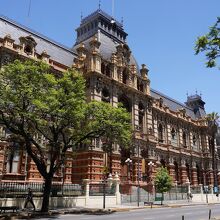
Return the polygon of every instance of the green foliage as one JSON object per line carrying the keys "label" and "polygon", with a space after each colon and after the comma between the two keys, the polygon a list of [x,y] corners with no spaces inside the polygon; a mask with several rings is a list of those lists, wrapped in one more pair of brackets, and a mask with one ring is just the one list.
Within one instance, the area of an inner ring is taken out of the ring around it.
{"label": "green foliage", "polygon": [[209,129],[209,133],[210,131],[211,135],[215,136],[215,135],[217,131],[217,129],[219,125],[219,120],[220,116],[217,114],[219,113],[213,112],[209,114],[207,114],[206,119],[208,123]]}
{"label": "green foliage", "polygon": [[[129,115],[122,107],[114,108],[109,104],[101,102],[95,102],[87,103],[85,93],[85,80],[81,74],[74,70],[69,70],[64,73],[56,72],[43,62],[29,61],[22,62],[17,60],[3,67],[0,71],[0,122],[4,125],[12,132],[10,139],[17,142],[25,147],[29,155],[34,161],[40,173],[44,178],[46,183],[51,182],[55,172],[58,170],[65,160],[67,150],[72,149],[73,157],[75,146],[80,146],[81,143],[85,143],[89,146],[93,138],[101,138],[113,143],[119,144],[123,147],[128,147],[131,139],[131,128]],[[47,202],[43,203],[42,210],[47,210],[49,200],[47,196]],[[49,196],[47,190],[45,186],[45,192]],[[48,150],[46,155],[45,150]]]}
{"label": "green foliage", "polygon": [[214,25],[215,26],[210,27],[210,29],[209,33],[203,36],[197,38],[195,49],[196,54],[198,54],[201,52],[205,52],[205,55],[208,61],[206,62],[206,66],[210,68],[213,67],[215,67],[217,64],[217,60],[220,56],[220,16],[219,18],[218,16],[217,21]]}
{"label": "green foliage", "polygon": [[161,167],[158,171],[155,178],[155,183],[156,191],[160,193],[162,193],[166,192],[170,190],[172,186],[172,179],[168,172],[167,168]]}
{"label": "green foliage", "polygon": [[127,111],[123,108],[122,107],[114,108],[108,103],[102,102],[93,101],[88,104],[87,112],[87,116],[91,117],[89,121],[88,127],[89,131],[92,128],[96,130],[99,130],[104,133],[102,135],[103,142],[107,143],[105,144],[112,143],[116,143],[122,146],[127,147],[130,145],[131,137],[131,129],[130,116]]}

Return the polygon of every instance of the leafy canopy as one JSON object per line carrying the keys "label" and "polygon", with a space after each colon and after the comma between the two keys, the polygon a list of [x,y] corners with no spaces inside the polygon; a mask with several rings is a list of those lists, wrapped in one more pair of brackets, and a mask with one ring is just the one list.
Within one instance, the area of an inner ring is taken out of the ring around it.
{"label": "leafy canopy", "polygon": [[200,53],[201,52],[205,52],[205,55],[208,61],[206,62],[206,66],[210,68],[213,67],[215,67],[217,65],[217,61],[220,56],[220,16],[219,18],[218,16],[217,21],[211,28],[210,26],[210,31],[205,35],[197,38],[195,49],[196,55]]}
{"label": "leafy canopy", "polygon": [[166,192],[170,190],[172,186],[172,179],[168,172],[167,168],[161,167],[158,171],[155,178],[155,185],[157,192],[162,193]]}
{"label": "leafy canopy", "polygon": [[[25,145],[28,152],[36,164],[40,172],[43,177],[53,176],[54,172],[58,169],[65,159],[65,152],[69,149],[83,142],[87,142],[94,138],[102,137],[124,146],[127,147],[131,138],[130,115],[122,108],[114,108],[109,104],[101,102],[95,102],[87,103],[85,95],[85,81],[82,75],[74,70],[69,70],[64,73],[52,72],[49,66],[44,63],[29,61],[22,62],[17,60],[5,66],[0,72],[0,119],[5,126],[15,135],[17,139],[21,139]],[[50,155],[45,156],[44,149],[50,149]],[[50,167],[49,172],[47,172],[48,160],[50,160]],[[45,141],[42,145],[42,139]],[[42,138],[36,138],[41,136]]]}

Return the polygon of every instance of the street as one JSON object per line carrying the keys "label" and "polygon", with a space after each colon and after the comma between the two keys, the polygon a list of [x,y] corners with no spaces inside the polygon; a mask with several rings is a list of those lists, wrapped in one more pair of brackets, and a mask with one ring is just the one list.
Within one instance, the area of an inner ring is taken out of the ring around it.
{"label": "street", "polygon": [[[209,211],[211,208],[211,217],[214,218],[220,219],[220,205],[197,205],[195,206],[172,207],[156,208],[151,209],[149,208],[132,210],[128,211],[118,212],[112,214],[106,215],[87,215],[83,214],[79,215],[63,215],[57,216],[54,218],[59,219],[63,219],[70,220],[68,219],[77,220],[116,220],[120,219],[121,220],[137,220],[135,219],[142,220],[182,220],[182,216],[184,215],[184,220],[208,220],[209,218]],[[40,218],[43,220],[48,220],[52,218],[50,218]]]}

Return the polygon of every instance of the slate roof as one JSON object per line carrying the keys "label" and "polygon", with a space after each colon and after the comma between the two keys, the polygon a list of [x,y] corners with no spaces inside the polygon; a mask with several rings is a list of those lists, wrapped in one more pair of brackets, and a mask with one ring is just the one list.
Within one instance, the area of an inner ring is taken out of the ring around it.
{"label": "slate roof", "polygon": [[[6,17],[0,15],[0,38],[4,38],[6,35],[10,34],[15,43],[20,44],[19,37],[25,37],[31,35],[35,40],[37,44],[36,49],[37,53],[41,54],[45,50],[52,59],[58,62],[67,66],[72,66],[73,60],[77,55],[75,51],[78,45],[76,45],[71,49],[62,45],[62,44],[56,42],[28,28],[13,21]],[[199,112],[195,112],[194,109],[167,96],[162,93],[155,90],[151,88],[151,96],[154,98],[162,98],[165,105],[166,105],[173,111],[177,111],[182,108],[186,109],[186,113],[193,119],[197,119],[206,115],[204,108],[198,108]],[[100,39],[101,43],[100,48],[100,52],[102,56],[105,60],[110,60],[112,53],[116,53],[116,47],[120,44],[101,30],[100,31]],[[132,54],[131,55],[130,64],[136,64],[139,73],[139,67],[137,62]],[[91,37],[83,42],[87,48],[89,46],[89,42],[91,39]],[[84,22],[91,17],[94,16],[95,11],[94,13],[85,18],[81,21]],[[101,11],[102,15],[108,16],[107,14]]]}
{"label": "slate roof", "polygon": [[30,29],[4,16],[0,15],[0,38],[4,38],[6,35],[10,34],[12,39],[14,39],[16,44],[20,44],[19,38],[21,37],[32,36],[36,42],[37,43],[36,48],[36,52],[40,54],[45,50],[50,57],[57,62],[67,66],[70,67],[72,66],[74,57],[76,57],[76,55],[71,49],[66,47],[61,44],[54,41],[46,37],[41,34]]}
{"label": "slate roof", "polygon": [[[103,59],[106,60],[110,61],[112,54],[112,53],[116,53],[116,48],[119,44],[118,42],[111,38],[107,36],[100,30],[100,35],[99,33],[100,38],[101,39],[99,39],[101,43],[100,48],[100,53]],[[137,62],[133,55],[134,54],[131,54],[130,59],[130,65],[133,64],[137,66],[137,70],[139,73],[139,67]],[[86,48],[89,48],[89,42],[91,41],[92,37],[91,37],[84,41],[83,42]],[[74,51],[75,51],[78,46],[79,45],[77,45],[73,47]]]}
{"label": "slate roof", "polygon": [[[184,108],[186,110],[186,114],[190,116],[194,120],[198,118],[198,115],[195,114],[193,109],[189,107],[184,104],[177,101],[165,95],[164,94],[153,89],[151,89],[150,92],[151,92],[151,96],[157,99],[161,98],[163,99],[163,103],[168,106],[171,110],[176,112],[177,111],[180,109]],[[204,116],[203,114],[202,117]]]}

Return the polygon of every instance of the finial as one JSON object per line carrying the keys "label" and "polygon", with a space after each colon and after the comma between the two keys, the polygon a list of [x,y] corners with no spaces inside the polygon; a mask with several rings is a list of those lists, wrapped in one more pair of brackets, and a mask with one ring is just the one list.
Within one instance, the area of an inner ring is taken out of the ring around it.
{"label": "finial", "polygon": [[200,90],[200,96],[202,99],[202,92]]}
{"label": "finial", "polygon": [[81,22],[83,18],[83,12],[81,10]]}
{"label": "finial", "polygon": [[188,99],[189,96],[188,92],[188,90],[186,94]]}
{"label": "finial", "polygon": [[124,24],[124,19],[125,18],[121,17],[121,21],[122,27]]}
{"label": "finial", "polygon": [[198,93],[197,88],[196,90],[196,96]]}
{"label": "finial", "polygon": [[99,0],[99,5],[98,6],[100,12],[101,9],[101,0]]}

